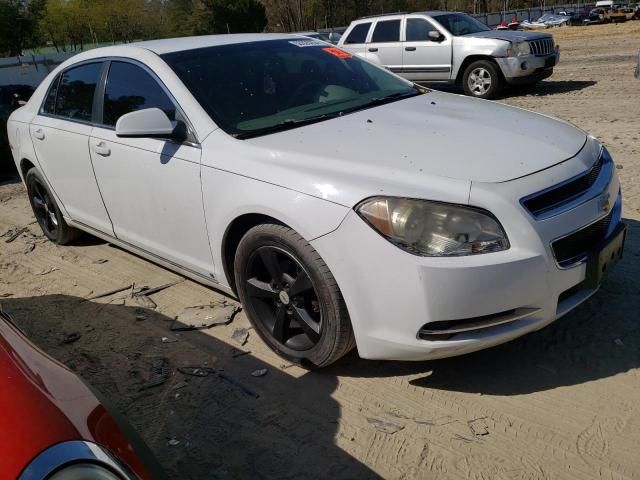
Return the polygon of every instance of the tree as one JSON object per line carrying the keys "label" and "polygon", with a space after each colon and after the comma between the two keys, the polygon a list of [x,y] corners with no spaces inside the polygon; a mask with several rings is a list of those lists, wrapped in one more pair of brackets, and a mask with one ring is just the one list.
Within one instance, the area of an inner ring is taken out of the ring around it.
{"label": "tree", "polygon": [[27,3],[20,0],[0,0],[0,55],[6,55],[11,56],[20,55],[23,50],[37,44],[36,31],[37,19],[41,9],[43,0],[34,0]]}
{"label": "tree", "polygon": [[262,32],[267,24],[267,20],[265,6],[257,0],[201,0],[198,12],[200,16],[200,20],[196,28],[196,33],[202,34],[207,33],[239,33]]}

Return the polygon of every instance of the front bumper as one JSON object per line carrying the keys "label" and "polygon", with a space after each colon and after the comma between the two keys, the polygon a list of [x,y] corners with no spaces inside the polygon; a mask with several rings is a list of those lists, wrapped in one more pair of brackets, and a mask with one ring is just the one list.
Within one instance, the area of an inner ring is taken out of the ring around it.
{"label": "front bumper", "polygon": [[[313,245],[329,266],[340,287],[350,314],[360,357],[372,359],[403,360],[425,360],[459,355],[497,345],[542,328],[562,316],[594,294],[597,288],[580,288],[586,277],[586,265],[582,263],[571,268],[561,269],[555,262],[550,245],[553,240],[589,224],[603,215],[601,199],[595,198],[568,211],[543,220],[536,220],[518,203],[523,193],[539,191],[557,182],[556,178],[569,178],[583,171],[588,160],[577,157],[557,166],[521,179],[499,184],[473,184],[470,203],[491,211],[499,218],[509,237],[511,249],[501,252],[456,258],[434,258],[414,256],[393,245],[377,233],[352,210],[336,231],[312,241]],[[515,320],[475,330],[464,331],[442,338],[420,335],[436,322],[467,323],[471,320],[489,318],[504,312],[513,312]],[[616,199],[620,187],[614,169],[607,191]]]}
{"label": "front bumper", "polygon": [[515,57],[500,57],[495,59],[498,64],[507,83],[515,85],[544,79],[550,76],[553,72],[553,67],[559,63],[560,55],[559,49],[556,47],[554,52],[545,56],[537,56],[533,54]]}

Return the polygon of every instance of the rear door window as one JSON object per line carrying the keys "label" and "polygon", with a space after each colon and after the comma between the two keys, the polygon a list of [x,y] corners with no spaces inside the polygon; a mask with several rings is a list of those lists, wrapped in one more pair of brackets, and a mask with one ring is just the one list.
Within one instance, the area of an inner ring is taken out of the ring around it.
{"label": "rear door window", "polygon": [[158,108],[167,114],[170,120],[174,120],[176,111],[175,105],[164,90],[154,78],[140,66],[131,63],[114,61],[110,66],[105,90],[103,112],[103,125],[114,126],[120,117],[133,111],[151,108]]}
{"label": "rear door window", "polygon": [[370,29],[371,23],[365,23],[357,24],[351,31],[348,35],[345,41],[345,44],[360,44],[365,43],[369,29]]}
{"label": "rear door window", "polygon": [[88,122],[92,121],[92,112],[94,93],[101,74],[102,63],[91,63],[72,68],[63,73],[58,86],[57,91],[54,114],[67,119]]}
{"label": "rear door window", "polygon": [[400,29],[401,19],[394,20],[378,21],[375,27],[372,37],[371,42],[374,43],[399,42],[400,38]]}

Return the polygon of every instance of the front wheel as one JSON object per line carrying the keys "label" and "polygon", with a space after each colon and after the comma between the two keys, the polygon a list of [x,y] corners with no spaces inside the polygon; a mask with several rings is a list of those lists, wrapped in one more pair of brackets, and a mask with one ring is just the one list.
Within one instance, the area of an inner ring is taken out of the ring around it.
{"label": "front wheel", "polygon": [[263,224],[253,228],[246,233],[239,243],[234,264],[237,291],[249,320],[259,335],[269,347],[285,358],[310,368],[328,366],[350,351],[355,345],[353,333],[346,306],[334,277],[315,249],[296,232],[286,226],[274,224]]}
{"label": "front wheel", "polygon": [[494,63],[487,60],[480,60],[472,63],[466,68],[463,74],[463,89],[466,94],[477,98],[488,99],[492,99],[499,93],[502,88],[502,79],[497,67]]}

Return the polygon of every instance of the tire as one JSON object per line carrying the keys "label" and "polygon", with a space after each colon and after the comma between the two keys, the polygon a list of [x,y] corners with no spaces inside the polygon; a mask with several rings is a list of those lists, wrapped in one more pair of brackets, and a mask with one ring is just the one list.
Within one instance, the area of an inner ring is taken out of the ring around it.
{"label": "tire", "polygon": [[46,183],[35,167],[29,170],[26,175],[25,180],[30,203],[36,219],[46,237],[53,242],[60,245],[64,245],[69,243],[80,235],[80,231],[71,227],[66,223],[60,210],[51,192]]}
{"label": "tire", "polygon": [[329,269],[314,248],[295,231],[285,226],[276,224],[262,224],[250,229],[239,242],[235,257],[234,266],[237,291],[249,321],[266,344],[282,357],[308,368],[324,367],[336,361],[350,351],[356,344],[346,305],[336,282]]}
{"label": "tire", "polygon": [[463,73],[462,84],[465,94],[476,98],[489,99],[495,98],[502,89],[503,85],[503,79],[495,63],[487,60],[478,60],[470,64]]}

